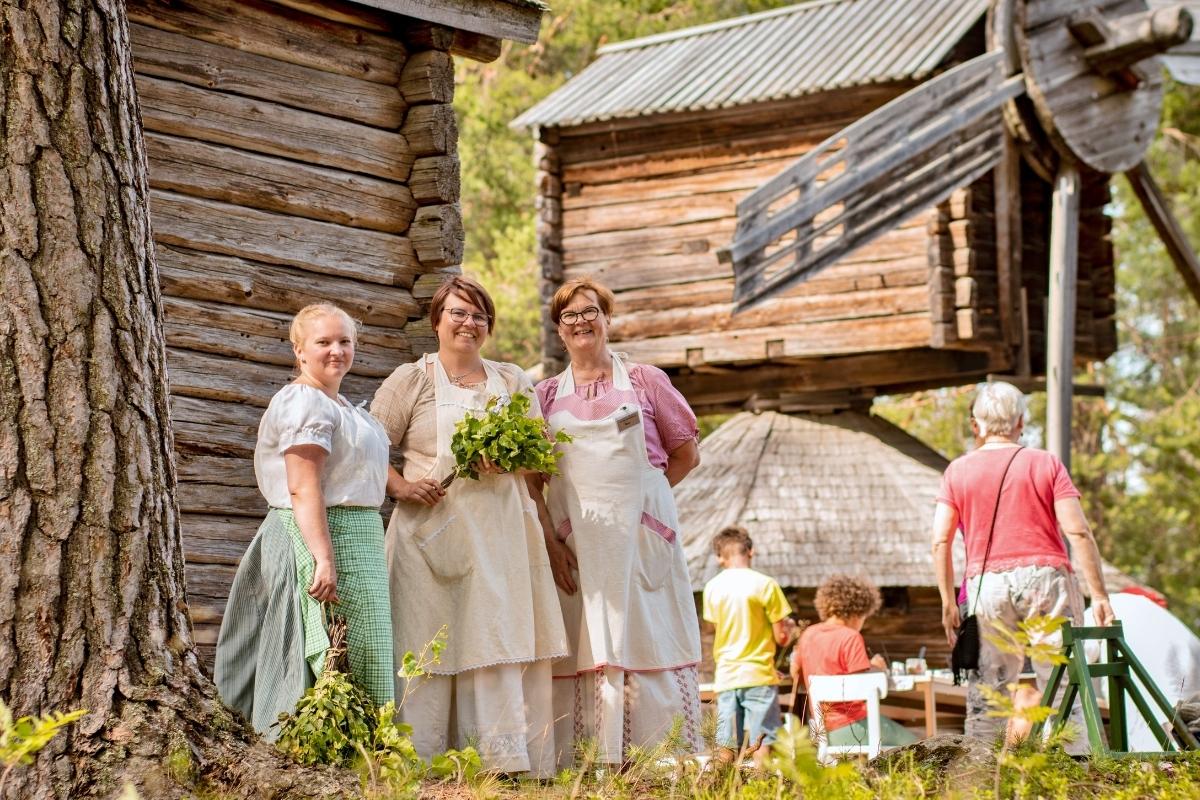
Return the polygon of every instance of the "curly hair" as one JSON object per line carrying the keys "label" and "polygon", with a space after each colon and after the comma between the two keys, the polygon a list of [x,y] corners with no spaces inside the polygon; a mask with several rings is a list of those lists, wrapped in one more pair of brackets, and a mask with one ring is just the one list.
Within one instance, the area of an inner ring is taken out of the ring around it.
{"label": "curly hair", "polygon": [[816,592],[814,603],[819,616],[822,621],[832,616],[844,619],[856,617],[869,617],[879,609],[882,602],[879,590],[869,580],[848,575],[835,575],[824,581]]}
{"label": "curly hair", "polygon": [[743,555],[749,555],[754,546],[752,540],[746,528],[735,525],[724,528],[713,538],[712,545],[714,552],[718,557],[722,557],[726,548],[734,547],[738,548],[738,552]]}

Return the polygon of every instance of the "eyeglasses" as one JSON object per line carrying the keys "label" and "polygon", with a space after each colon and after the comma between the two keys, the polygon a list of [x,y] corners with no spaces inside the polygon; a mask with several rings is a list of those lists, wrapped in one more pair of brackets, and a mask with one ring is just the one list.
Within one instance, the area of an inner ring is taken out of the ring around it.
{"label": "eyeglasses", "polygon": [[560,323],[570,326],[575,324],[581,320],[588,322],[595,321],[601,313],[599,308],[595,306],[589,306],[578,312],[572,311],[565,311],[561,313],[559,319]]}
{"label": "eyeglasses", "polygon": [[454,323],[463,324],[470,318],[477,327],[484,328],[489,326],[490,318],[485,314],[476,312],[470,313],[463,309],[459,308],[444,309]]}

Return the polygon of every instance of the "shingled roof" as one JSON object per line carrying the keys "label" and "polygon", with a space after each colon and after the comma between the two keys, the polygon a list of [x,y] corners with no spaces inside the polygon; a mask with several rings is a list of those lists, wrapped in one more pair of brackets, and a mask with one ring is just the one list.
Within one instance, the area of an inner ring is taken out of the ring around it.
{"label": "shingled roof", "polygon": [[565,126],[660,113],[722,108],[796,97],[833,89],[908,80],[921,81],[931,74],[986,11],[989,0],[816,0],[806,3],[600,47],[597,59],[569,82],[514,121],[513,127]]}
{"label": "shingled roof", "polygon": [[[745,525],[755,543],[755,568],[775,577],[784,587],[813,588],[835,573],[850,573],[867,577],[880,586],[935,587],[929,542],[936,495],[947,459],[884,419],[864,413],[848,411],[821,415],[743,412],[734,416],[702,441],[702,464],[675,488],[683,542],[693,588],[696,592],[719,570],[710,546],[713,535],[729,524]],[[1110,592],[1137,585],[1131,578],[1105,562],[1104,575]]]}

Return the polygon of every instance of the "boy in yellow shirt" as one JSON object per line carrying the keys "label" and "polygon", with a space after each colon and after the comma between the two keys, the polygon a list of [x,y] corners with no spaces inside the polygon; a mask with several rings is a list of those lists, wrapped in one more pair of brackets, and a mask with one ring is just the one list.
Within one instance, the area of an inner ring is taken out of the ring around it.
{"label": "boy in yellow shirt", "polygon": [[703,618],[714,625],[716,630],[713,649],[718,716],[718,741],[724,759],[729,759],[743,746],[754,747],[763,736],[763,745],[753,752],[755,764],[761,768],[781,724],[775,664],[776,646],[786,646],[794,636],[795,625],[790,618],[791,608],[778,583],[773,579],[752,569],[753,544],[745,528],[733,525],[714,536],[713,547],[723,571],[706,584],[703,593]]}

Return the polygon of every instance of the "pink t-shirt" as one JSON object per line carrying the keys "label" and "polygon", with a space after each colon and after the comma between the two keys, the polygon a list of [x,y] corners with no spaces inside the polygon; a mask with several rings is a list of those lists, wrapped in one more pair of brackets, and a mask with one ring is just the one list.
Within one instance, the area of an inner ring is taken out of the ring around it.
{"label": "pink t-shirt", "polygon": [[[996,522],[986,568],[990,573],[1026,566],[1070,567],[1070,561],[1057,521],[1054,509],[1055,500],[1080,497],[1063,463],[1048,451],[1025,448],[1017,453],[1005,481],[996,516]],[[966,576],[971,577],[981,573],[1001,474],[1014,451],[1008,448],[975,450],[953,461],[944,473],[937,501],[956,509],[962,526],[967,555]]]}
{"label": "pink t-shirt", "polygon": [[[648,461],[658,469],[665,469],[669,454],[698,436],[696,417],[683,397],[672,385],[667,375],[659,368],[649,365],[626,363],[631,383],[645,422],[643,427],[646,444]],[[575,387],[574,397],[569,399],[572,413],[581,418],[596,419],[610,414],[617,407],[605,399],[614,391],[611,379]],[[539,382],[536,391],[544,417],[549,419],[556,410],[555,395],[558,389],[558,375]]]}

